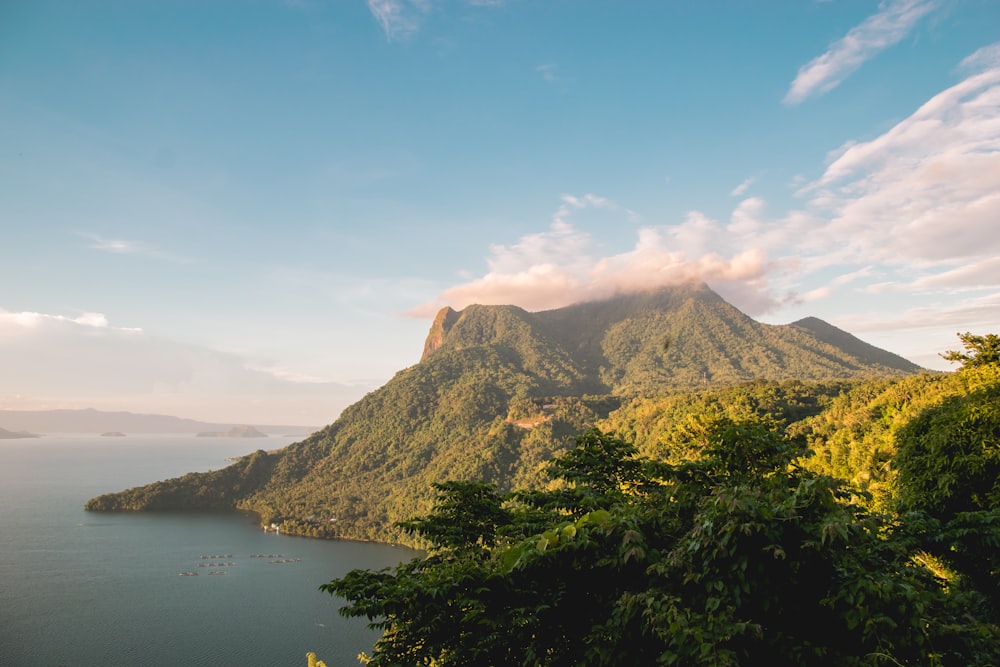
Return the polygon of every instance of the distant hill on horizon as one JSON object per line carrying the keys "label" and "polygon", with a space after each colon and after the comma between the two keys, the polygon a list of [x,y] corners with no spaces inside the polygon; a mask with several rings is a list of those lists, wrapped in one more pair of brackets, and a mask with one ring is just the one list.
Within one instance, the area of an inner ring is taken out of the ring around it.
{"label": "distant hill on horizon", "polygon": [[24,431],[10,431],[0,427],[0,439],[10,439],[33,438],[40,437],[36,434]]}
{"label": "distant hill on horizon", "polygon": [[810,318],[785,326],[757,323],[703,284],[680,286],[534,313],[512,306],[471,305],[460,311],[442,308],[430,328],[420,362],[397,373],[390,381],[344,410],[336,421],[305,439],[275,452],[257,451],[222,470],[196,474],[90,499],[88,510],[219,509],[236,507],[258,513],[266,523],[279,522],[284,533],[397,542],[408,539],[395,524],[427,510],[434,496],[432,483],[452,479],[474,479],[495,483],[501,491],[543,483],[539,471],[544,462],[570,448],[575,435],[616,415],[618,420],[636,424],[666,398],[767,382],[794,395],[804,383],[824,384],[795,399],[808,412],[850,384],[867,380],[889,381],[925,370],[901,357],[868,344],[825,322]]}
{"label": "distant hill on horizon", "polygon": [[93,434],[98,435],[108,432],[119,432],[127,434],[195,434],[203,432],[225,432],[242,427],[251,427],[268,434],[306,435],[318,429],[316,427],[297,425],[271,425],[228,423],[213,423],[158,414],[146,414],[121,411],[102,411],[94,409],[58,409],[54,410],[0,410],[0,428],[15,431],[27,431],[38,434],[55,433]]}

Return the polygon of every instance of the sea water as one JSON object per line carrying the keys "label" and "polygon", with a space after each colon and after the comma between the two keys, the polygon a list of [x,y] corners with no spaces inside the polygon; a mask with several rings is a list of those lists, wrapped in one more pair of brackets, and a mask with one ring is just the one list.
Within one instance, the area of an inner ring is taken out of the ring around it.
{"label": "sea water", "polygon": [[85,513],[83,503],[93,496],[184,474],[224,467],[226,458],[283,446],[295,438],[239,439],[166,436],[85,437],[49,436],[35,439],[0,440],[0,665],[7,667],[38,666],[115,667],[128,665],[305,666],[307,652],[313,651],[330,666],[357,665],[356,654],[370,648],[377,636],[362,619],[344,619],[336,613],[343,601],[317,590],[320,585],[355,568],[380,568],[413,558],[418,552],[393,546],[300,538],[263,532],[254,516],[240,513]]}

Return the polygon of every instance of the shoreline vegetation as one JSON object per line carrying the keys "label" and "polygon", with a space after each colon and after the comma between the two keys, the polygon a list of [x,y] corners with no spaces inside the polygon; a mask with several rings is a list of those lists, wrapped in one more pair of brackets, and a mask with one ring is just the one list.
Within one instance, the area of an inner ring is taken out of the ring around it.
{"label": "shoreline vegetation", "polygon": [[[958,399],[968,392],[968,381],[957,374],[927,373],[902,379],[808,384],[755,382],[727,389],[673,395],[659,399],[635,400],[591,423],[581,425],[578,433],[592,427],[634,443],[640,453],[675,462],[697,454],[712,421],[733,415],[774,420],[789,435],[806,441],[810,449],[796,464],[817,473],[831,475],[855,486],[876,507],[883,503],[894,473],[890,465],[896,450],[896,433],[929,409]],[[232,460],[232,465],[217,471],[194,473],[121,492],[102,495],[89,500],[84,508],[90,511],[235,510],[253,515],[263,530],[274,530],[273,523],[286,535],[426,549],[426,544],[401,530],[377,531],[372,535],[339,533],[336,519],[309,514],[269,515],[250,498],[235,498],[219,491],[260,488],[253,480],[268,480],[289,449],[313,445],[308,439],[278,450],[260,450]],[[570,430],[548,404],[544,424]],[[529,436],[538,428],[526,429],[509,424]],[[397,521],[418,515],[419,509]],[[536,487],[542,475],[533,477]],[[559,456],[570,449],[559,449]]]}
{"label": "shoreline vegetation", "polygon": [[[540,469],[551,456],[565,453],[574,435],[592,427],[635,443],[641,453],[674,461],[697,452],[697,446],[683,439],[705,439],[705,425],[722,416],[750,416],[773,419],[790,433],[809,442],[811,453],[799,463],[810,469],[850,481],[866,494],[880,491],[888,481],[887,464],[894,452],[894,433],[920,413],[921,409],[962,393],[963,384],[956,375],[924,373],[900,379],[815,383],[783,382],[751,382],[736,387],[626,401],[613,397],[586,397],[587,402],[554,397],[522,402],[502,420],[495,420],[488,426],[515,446],[510,446],[512,477],[537,486],[544,481]],[[288,474],[289,461],[315,461],[309,466],[329,469],[335,443],[330,440],[337,423],[307,439],[277,450],[260,450],[231,460],[231,465],[219,470],[196,473],[116,493],[103,494],[86,502],[87,511],[219,510],[232,509],[254,513],[262,526],[276,525],[287,535],[368,542],[423,548],[422,544],[389,523],[388,517],[375,525],[362,516],[340,518],[321,511],[323,495],[331,492],[319,478],[310,484],[315,499],[298,510],[274,511],[279,502],[266,502],[292,492],[300,478]],[[403,507],[391,520],[398,523],[427,510],[431,504],[413,501],[409,513]],[[366,477],[376,487],[391,483],[368,470]],[[367,502],[360,493],[354,499],[361,507]],[[531,421],[532,429],[517,425],[517,421]],[[328,452],[322,457],[308,456],[312,452]],[[519,416],[537,410],[536,418]],[[449,478],[445,470],[436,479]],[[498,483],[496,475],[486,481]]]}

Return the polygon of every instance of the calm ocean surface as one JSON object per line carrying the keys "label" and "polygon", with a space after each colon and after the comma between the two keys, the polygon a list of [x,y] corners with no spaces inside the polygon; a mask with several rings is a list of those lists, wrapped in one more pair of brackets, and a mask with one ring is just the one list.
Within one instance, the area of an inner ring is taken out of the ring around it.
{"label": "calm ocean surface", "polygon": [[[81,508],[89,497],[183,474],[225,467],[225,458],[286,445],[296,438],[236,439],[154,436],[100,437],[50,436],[36,439],[0,440],[0,664],[4,667],[40,666],[111,667],[139,665],[305,667],[307,651],[313,651],[330,666],[357,665],[356,654],[369,648],[377,636],[360,621],[338,616],[339,600],[318,591],[318,586],[355,568],[379,568],[412,558],[417,553],[400,547],[307,539],[263,533],[252,516],[235,513],[87,513]],[[208,571],[225,571],[225,575],[208,576]],[[182,572],[198,572],[200,576],[178,576]],[[208,563],[233,563],[209,568]]]}

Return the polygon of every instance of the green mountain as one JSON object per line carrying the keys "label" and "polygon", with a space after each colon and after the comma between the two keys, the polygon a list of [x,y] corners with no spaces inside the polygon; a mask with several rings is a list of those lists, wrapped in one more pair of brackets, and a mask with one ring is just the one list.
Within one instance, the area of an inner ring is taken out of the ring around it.
{"label": "green mountain", "polygon": [[[782,326],[758,324],[702,284],[635,294],[533,314],[513,306],[470,306],[459,312],[445,307],[432,323],[421,361],[345,410],[333,424],[275,453],[257,452],[221,471],[197,474],[95,498],[86,504],[88,510],[127,510],[236,507],[257,512],[266,523],[279,522],[287,533],[401,542],[405,536],[392,524],[428,510],[433,499],[432,483],[448,479],[477,479],[498,484],[501,490],[542,484],[541,464],[568,449],[573,435],[619,411],[641,412],[641,404],[668,396],[734,386],[753,381],[826,381],[827,393],[839,393],[838,381],[907,376],[922,369],[902,358],[866,344],[843,331],[813,318]],[[803,416],[819,411],[822,400],[798,400]]]}

